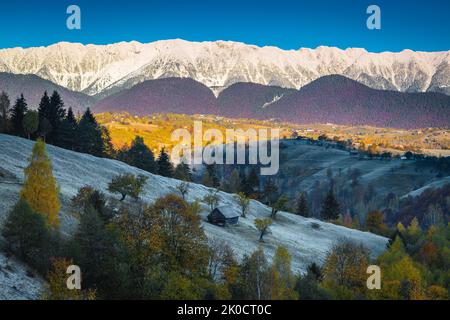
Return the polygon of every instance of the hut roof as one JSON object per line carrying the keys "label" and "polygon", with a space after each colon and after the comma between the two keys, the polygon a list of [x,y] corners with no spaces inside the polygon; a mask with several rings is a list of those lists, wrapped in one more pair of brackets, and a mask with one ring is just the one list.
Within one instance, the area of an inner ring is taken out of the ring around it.
{"label": "hut roof", "polygon": [[235,211],[232,207],[228,206],[221,206],[216,208],[216,210],[217,210],[224,215],[223,216],[227,219],[230,219],[235,218],[240,216],[240,214]]}

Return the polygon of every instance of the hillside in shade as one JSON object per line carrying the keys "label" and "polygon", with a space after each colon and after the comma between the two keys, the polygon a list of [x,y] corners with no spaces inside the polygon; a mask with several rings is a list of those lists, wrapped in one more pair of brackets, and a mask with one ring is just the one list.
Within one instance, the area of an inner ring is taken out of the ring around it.
{"label": "hillside in shade", "polygon": [[248,83],[237,83],[223,90],[216,99],[211,90],[202,84],[191,79],[172,78],[147,81],[127,90],[101,100],[95,107],[95,112],[116,111],[124,111],[137,115],[148,115],[153,113],[214,114],[235,118],[278,119],[300,124],[329,123],[352,125],[364,125],[401,128],[448,127],[450,123],[450,96],[437,93],[406,93],[373,89],[355,81],[339,75],[323,77],[298,90]]}
{"label": "hillside in shade", "polygon": [[164,78],[166,79],[151,80],[141,83],[131,88],[101,100],[95,107],[95,112],[114,111],[125,111],[137,115],[146,115],[154,113],[207,114],[218,114],[217,105],[215,96],[210,89],[200,83],[188,78]]}
{"label": "hillside in shade", "polygon": [[15,99],[22,93],[23,93],[27,101],[29,108],[33,109],[37,109],[40,100],[44,92],[47,91],[49,95],[55,90],[59,92],[65,104],[66,108],[72,107],[76,111],[83,111],[88,107],[92,107],[95,101],[94,98],[79,92],[72,91],[49,81],[32,74],[22,75],[7,73],[0,73],[0,92],[5,91],[8,95],[13,105]]}
{"label": "hillside in shade", "polygon": [[[376,257],[385,251],[388,239],[371,233],[351,229],[310,218],[306,218],[286,212],[280,212],[271,227],[271,233],[266,236],[264,244],[258,241],[259,234],[254,224],[256,218],[270,217],[271,209],[258,201],[252,200],[246,218],[240,218],[238,225],[226,228],[208,223],[206,217],[210,211],[209,206],[202,202],[200,214],[204,231],[208,238],[223,240],[231,246],[239,259],[262,246],[270,261],[274,255],[278,245],[285,246],[293,258],[292,265],[294,272],[304,272],[311,262],[322,263],[333,245],[345,239],[356,244],[362,244],[369,250],[372,257]],[[88,185],[106,192],[108,203],[118,203],[117,195],[107,192],[107,185],[115,175],[127,173],[146,176],[148,180],[142,191],[141,200],[150,203],[169,193],[177,193],[178,180],[157,176],[115,160],[100,158],[85,154],[75,152],[48,145],[47,150],[53,166],[53,173],[60,188],[60,197],[62,204],[60,217],[62,233],[69,236],[76,231],[78,224],[77,216],[73,215],[70,205],[70,200],[81,187]],[[0,152],[2,159],[0,166],[0,228],[4,222],[10,209],[16,202],[24,181],[23,169],[27,166],[34,142],[26,139],[0,134]],[[189,192],[185,198],[190,202],[201,199],[209,193],[210,189],[202,185],[190,183]],[[219,192],[219,204],[228,206],[235,212],[240,214],[241,210],[234,194]],[[22,291],[11,294],[13,283],[7,282],[8,287],[0,287],[0,297],[8,293],[10,298],[27,298]],[[22,272],[23,266],[17,266],[16,278],[26,281],[28,286],[38,286],[39,282],[26,279]],[[0,251],[0,267],[5,258]],[[0,281],[2,277],[0,269]]]}
{"label": "hillside in shade", "polygon": [[434,93],[405,93],[372,89],[360,83],[338,75],[333,75],[320,78],[293,94],[284,97],[263,110],[260,117],[265,118],[277,118],[298,123],[329,123],[355,125],[368,125],[382,127],[416,128],[425,127],[448,127],[450,123],[450,97],[442,94]]}
{"label": "hillside in shade", "polygon": [[273,86],[268,86],[251,83],[236,83],[226,89],[219,94],[217,101],[220,115],[237,118],[251,118],[258,117],[262,110],[283,97],[295,92],[295,89],[290,89]]}

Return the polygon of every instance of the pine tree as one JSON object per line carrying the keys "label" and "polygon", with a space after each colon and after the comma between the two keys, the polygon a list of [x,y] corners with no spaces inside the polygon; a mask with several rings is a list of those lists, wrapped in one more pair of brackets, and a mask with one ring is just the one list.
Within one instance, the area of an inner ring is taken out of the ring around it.
{"label": "pine tree", "polygon": [[215,188],[218,188],[220,184],[220,181],[217,174],[216,165],[214,164],[209,164],[211,165],[206,165],[206,171],[208,174],[210,181],[210,182],[207,186]]}
{"label": "pine tree", "polygon": [[173,177],[174,173],[174,169],[169,157],[170,156],[166,153],[165,148],[162,148],[162,149],[158,158],[157,161],[158,174],[165,177]]}
{"label": "pine tree", "polygon": [[245,173],[244,171],[241,175],[240,173],[241,180],[240,178],[240,187],[239,191],[244,193],[245,195],[249,196],[253,195],[253,191],[254,191],[249,182]]}
{"label": "pine tree", "polygon": [[10,101],[8,95],[3,91],[0,95],[0,132],[6,133],[9,129],[9,121],[10,105]]}
{"label": "pine tree", "polygon": [[232,193],[238,193],[241,189],[241,184],[239,172],[237,169],[234,169],[231,174],[230,176],[229,183],[229,192]]}
{"label": "pine tree", "polygon": [[248,178],[247,178],[249,186],[252,188],[253,194],[254,192],[258,193],[259,191],[260,185],[259,176],[258,176],[256,168],[253,167],[250,172]]}
{"label": "pine tree", "polygon": [[87,108],[80,121],[78,126],[77,135],[77,141],[76,143],[78,151],[83,153],[87,153],[92,155],[101,157],[105,155],[105,149],[103,139],[103,134],[101,126],[98,123],[89,108]]}
{"label": "pine tree", "polygon": [[122,295],[123,289],[127,284],[127,279],[129,276],[127,273],[127,266],[124,260],[125,256],[124,248],[118,238],[118,234],[112,229],[107,228],[104,222],[96,211],[91,206],[80,216],[80,223],[74,240],[75,253],[74,259],[83,271],[83,288],[92,289],[97,289],[100,296],[104,299],[116,299]]}
{"label": "pine tree", "polygon": [[270,206],[272,205],[278,200],[279,196],[278,192],[278,188],[274,181],[270,178],[269,178],[265,181],[263,193],[264,199],[266,204]]}
{"label": "pine tree", "polygon": [[332,189],[330,189],[324,201],[322,206],[321,215],[322,219],[329,221],[338,219],[340,215],[340,206],[335,197]]}
{"label": "pine tree", "polygon": [[39,131],[42,137],[47,140],[47,137],[50,133],[52,129],[51,126],[49,118],[50,118],[50,99],[47,93],[47,91],[46,90],[41,98],[38,109],[39,117]]}
{"label": "pine tree", "polygon": [[304,192],[302,192],[296,202],[295,213],[299,215],[304,217],[308,217],[310,216],[308,206],[306,195]]}
{"label": "pine tree", "polygon": [[61,125],[65,117],[66,113],[64,108],[64,104],[60,96],[55,90],[50,98],[49,112],[50,110],[48,119],[52,127],[52,131],[50,135],[50,141],[55,144],[58,143],[58,137]]}
{"label": "pine tree", "polygon": [[44,216],[45,219],[48,226],[53,227],[59,227],[59,216],[58,216],[60,208],[59,193],[55,178],[53,176],[51,162],[46,152],[45,143],[40,139],[34,144],[29,166],[24,170],[25,176],[25,183],[20,195],[30,206],[34,211]]}
{"label": "pine tree", "polygon": [[72,108],[69,108],[67,115],[62,122],[60,127],[57,141],[57,145],[63,148],[71,150],[76,150],[76,136],[78,123],[73,113]]}
{"label": "pine tree", "polygon": [[211,187],[212,188],[214,184],[212,179],[208,171],[205,171],[203,176],[202,179],[201,184],[202,184],[207,187]]}
{"label": "pine tree", "polygon": [[156,173],[156,165],[153,153],[145,144],[143,138],[139,136],[136,136],[132,143],[130,148],[120,151],[118,156],[119,160],[123,161],[130,165],[152,173]]}
{"label": "pine tree", "polygon": [[21,95],[16,101],[11,111],[11,120],[13,127],[13,133],[18,136],[25,137],[25,134],[23,126],[23,120],[28,109],[26,101],[22,93]]}
{"label": "pine tree", "polygon": [[46,248],[50,236],[43,217],[32,210],[28,203],[24,200],[20,199],[8,216],[2,229],[2,235],[6,241],[8,251],[15,254],[19,258],[37,267],[43,263],[36,263],[42,258],[42,249]]}
{"label": "pine tree", "polygon": [[185,181],[189,182],[192,181],[192,173],[190,168],[189,165],[183,162],[181,162],[176,166],[174,174],[174,178]]}
{"label": "pine tree", "polygon": [[90,186],[84,186],[78,190],[78,194],[71,199],[71,206],[80,214],[87,211],[89,207],[92,208],[98,213],[100,218],[106,223],[107,223],[113,218],[114,214],[113,210],[107,206],[106,195],[102,192],[97,190]]}
{"label": "pine tree", "polygon": [[102,156],[105,157],[113,158],[117,158],[116,151],[112,143],[111,138],[109,131],[106,127],[102,126],[99,126],[101,132],[102,148]]}

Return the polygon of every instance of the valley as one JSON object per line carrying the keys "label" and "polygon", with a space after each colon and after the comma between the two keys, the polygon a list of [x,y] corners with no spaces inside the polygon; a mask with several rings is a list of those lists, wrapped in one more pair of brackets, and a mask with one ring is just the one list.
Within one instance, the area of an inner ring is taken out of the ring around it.
{"label": "valley", "polygon": [[450,130],[443,128],[431,128],[412,130],[389,128],[380,128],[365,126],[355,126],[328,124],[294,124],[287,122],[269,120],[235,119],[212,115],[154,114],[150,116],[136,116],[124,112],[120,113],[101,113],[96,115],[97,121],[109,129],[113,145],[118,149],[130,144],[136,135],[143,137],[146,144],[156,153],[163,147],[169,150],[177,143],[171,140],[171,135],[174,130],[181,128],[192,130],[194,121],[201,121],[205,129],[212,128],[220,129],[224,134],[226,129],[240,128],[245,131],[250,128],[280,128],[280,138],[294,138],[298,136],[315,140],[324,135],[331,140],[342,142],[355,149],[377,153],[390,152],[394,155],[402,155],[408,151],[431,156],[444,157],[450,156]]}

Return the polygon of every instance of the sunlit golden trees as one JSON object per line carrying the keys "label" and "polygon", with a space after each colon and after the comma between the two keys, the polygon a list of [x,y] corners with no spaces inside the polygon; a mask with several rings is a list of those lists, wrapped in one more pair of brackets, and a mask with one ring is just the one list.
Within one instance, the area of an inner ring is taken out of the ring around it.
{"label": "sunlit golden trees", "polygon": [[201,226],[200,217],[182,198],[172,194],[166,196],[157,200],[146,212],[149,222],[152,222],[155,227],[154,232],[159,233],[159,239],[161,240],[160,255],[162,256],[166,270],[180,271],[191,275],[197,272],[201,273],[205,271],[208,261],[207,256],[206,237]]}
{"label": "sunlit golden trees", "polygon": [[363,298],[367,293],[367,289],[366,285],[367,275],[366,271],[369,264],[369,259],[367,250],[363,247],[349,242],[343,242],[334,246],[326,260],[323,269],[324,279],[322,285],[332,294],[335,299],[348,299]]}
{"label": "sunlit golden trees", "polygon": [[422,275],[420,270],[406,252],[402,240],[398,236],[391,246],[389,250],[384,253],[379,259],[379,264],[382,271],[382,287],[378,294],[377,298],[390,299],[394,299],[415,300],[424,298],[423,291]]}
{"label": "sunlit golden trees", "polygon": [[56,181],[53,175],[51,162],[46,152],[45,144],[42,140],[38,140],[33,148],[29,166],[25,170],[25,181],[24,186],[21,192],[20,197],[26,201],[34,211],[44,216],[46,220],[47,225],[51,227],[59,227],[59,211],[61,206],[58,195],[59,192]]}
{"label": "sunlit golden trees", "polygon": [[292,258],[286,248],[281,246],[277,248],[270,271],[271,277],[271,286],[272,284],[271,293],[272,293],[271,300],[294,300],[298,298],[298,294],[294,291],[295,282],[295,278],[292,272],[291,265]]}

